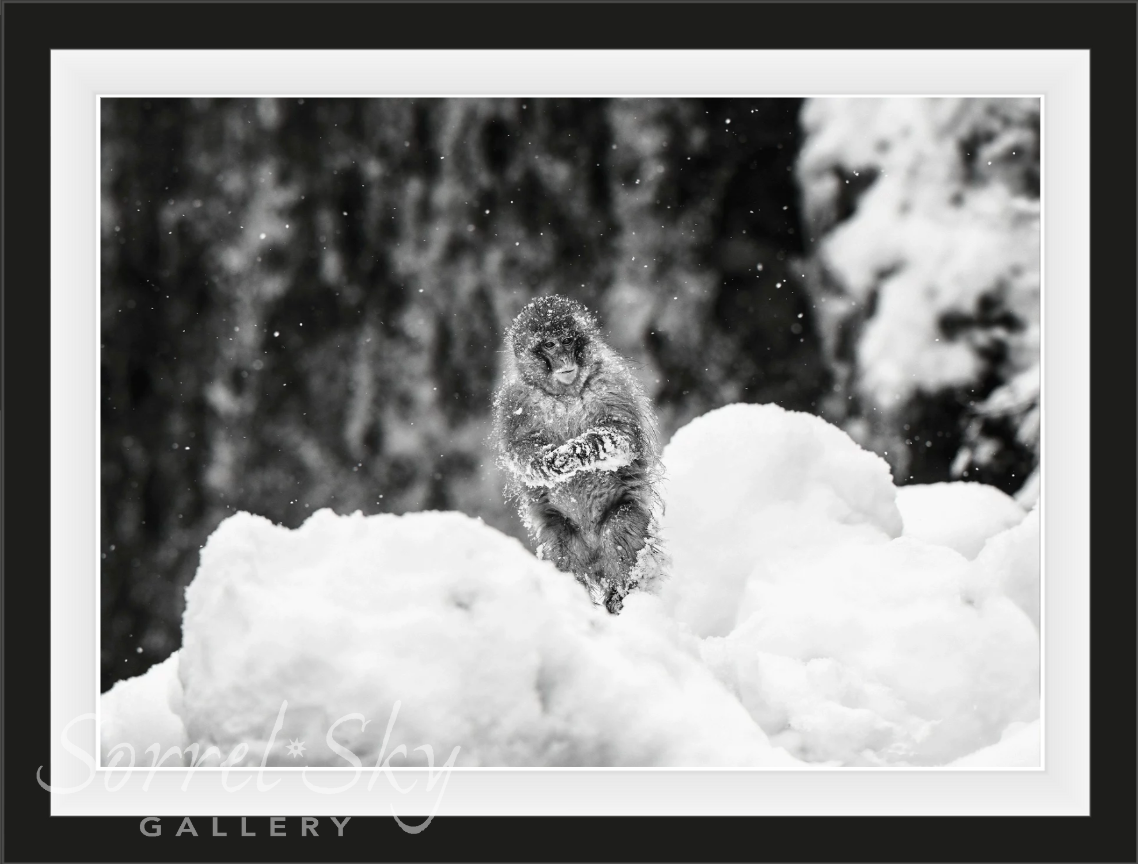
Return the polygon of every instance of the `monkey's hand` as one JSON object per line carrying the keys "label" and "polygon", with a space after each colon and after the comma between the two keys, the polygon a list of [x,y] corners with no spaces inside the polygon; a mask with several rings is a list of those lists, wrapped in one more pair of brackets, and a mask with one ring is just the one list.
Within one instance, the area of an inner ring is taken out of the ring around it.
{"label": "monkey's hand", "polygon": [[631,463],[636,458],[636,450],[630,434],[611,427],[595,427],[561,445],[548,447],[536,456],[531,465],[531,471],[548,485],[563,482],[578,473],[585,471],[614,471]]}

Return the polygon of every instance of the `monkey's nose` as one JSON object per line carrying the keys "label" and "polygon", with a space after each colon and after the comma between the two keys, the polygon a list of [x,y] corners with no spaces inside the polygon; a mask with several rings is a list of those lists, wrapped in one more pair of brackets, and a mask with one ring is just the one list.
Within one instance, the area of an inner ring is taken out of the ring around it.
{"label": "monkey's nose", "polygon": [[574,366],[564,367],[557,370],[554,374],[555,379],[562,384],[569,384],[573,382],[577,376],[578,368],[575,364]]}

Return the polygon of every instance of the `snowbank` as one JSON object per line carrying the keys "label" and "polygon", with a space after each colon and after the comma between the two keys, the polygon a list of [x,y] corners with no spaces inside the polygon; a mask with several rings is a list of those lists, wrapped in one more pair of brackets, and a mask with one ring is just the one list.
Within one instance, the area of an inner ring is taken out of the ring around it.
{"label": "snowbank", "polygon": [[712,411],[679,430],[664,451],[666,507],[661,530],[673,559],[673,574],[663,596],[671,614],[701,636],[726,635],[740,622],[740,604],[749,577],[757,567],[776,568],[785,560],[808,561],[845,542],[878,543],[901,534],[902,523],[888,466],[882,459],[857,447],[843,431],[813,416],[769,406],[739,404]]}
{"label": "snowbank", "polygon": [[950,763],[950,767],[963,768],[996,767],[1000,768],[1013,767],[1041,767],[1041,724],[1039,719],[1027,724],[1019,723],[1011,724],[998,742]]}
{"label": "snowbank", "polygon": [[616,618],[593,606],[580,586],[513,540],[476,520],[454,513],[338,517],[323,509],[293,532],[247,513],[229,518],[210,538],[187,596],[180,674],[184,689],[183,715],[190,740],[215,745],[225,754],[242,741],[250,745],[245,764],[259,764],[283,700],[288,702],[282,730],[268,755],[268,764],[298,764],[284,751],[288,738],[305,741],[307,765],[348,765],[326,744],[325,733],[338,718],[359,714],[336,729],[336,739],[369,766],[377,763],[389,718],[400,704],[389,746],[431,744],[440,761],[460,746],[459,765],[774,765],[794,762],[772,748],[741,707],[698,661],[651,624],[651,616]]}
{"label": "snowbank", "polygon": [[1014,499],[992,486],[972,481],[921,485],[909,485],[897,489],[897,504],[902,514],[905,536],[954,549],[969,559],[975,559],[989,538],[1020,523],[1027,513]]}
{"label": "snowbank", "polygon": [[[886,464],[818,417],[761,405],[734,405],[706,414],[678,432],[663,454],[668,478],[664,532],[675,566],[661,598],[672,615],[704,639],[703,658],[740,699],[771,739],[803,760],[852,765],[939,765],[996,741],[1009,723],[1038,717],[1039,634],[1019,604],[1038,587],[1038,554],[1029,534],[993,538],[993,551],[973,564],[951,548],[900,535],[902,522]],[[957,494],[941,490],[924,501],[923,518],[936,523],[935,503],[944,504],[946,524],[959,525]],[[963,531],[948,531],[948,539],[959,543]],[[979,526],[970,526],[970,539],[985,533]]]}
{"label": "snowbank", "polygon": [[[900,509],[886,463],[819,418],[770,406],[734,405],[705,415],[678,432],[663,454],[668,476],[663,530],[675,567],[658,596],[632,595],[620,617],[593,608],[581,586],[514,540],[467,516],[449,513],[341,517],[322,510],[294,531],[242,512],[225,521],[210,538],[187,596],[182,650],[174,658],[103,696],[103,748],[128,739],[140,750],[157,740],[218,747],[212,765],[245,743],[244,764],[349,765],[325,737],[335,723],[334,738],[368,766],[394,747],[430,744],[440,763],[458,746],[458,765],[673,765],[788,766],[807,762],[841,765],[945,765],[973,753],[986,764],[1028,759],[1028,745],[1001,743],[1001,736],[1039,718],[1038,514],[990,538],[973,562],[959,552],[995,529],[962,519],[958,489],[921,494]],[[287,755],[288,741],[304,741],[303,758]],[[910,512],[921,512],[924,530],[902,521]],[[1012,513],[988,497],[991,512]],[[939,505],[946,529],[935,532]]]}
{"label": "snowbank", "polygon": [[968,590],[980,599],[994,594],[1007,596],[1028,616],[1038,630],[1040,622],[1040,534],[1039,512],[1037,507],[1024,518],[1020,524],[990,539],[985,545],[969,574]]}
{"label": "snowbank", "polygon": [[[184,748],[187,744],[185,728],[180,716],[182,691],[178,675],[179,656],[177,651],[166,660],[152,667],[143,674],[117,683],[100,698],[101,765],[109,764],[110,750],[120,744],[129,744],[133,751],[124,749],[118,757],[122,765],[140,764],[147,749],[158,743],[161,757],[171,747]],[[176,765],[178,760],[172,759],[166,765]]]}

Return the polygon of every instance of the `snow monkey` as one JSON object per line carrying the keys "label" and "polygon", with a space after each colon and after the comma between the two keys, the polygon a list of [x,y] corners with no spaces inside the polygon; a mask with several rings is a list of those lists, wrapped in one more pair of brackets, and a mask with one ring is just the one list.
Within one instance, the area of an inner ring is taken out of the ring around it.
{"label": "snow monkey", "polygon": [[518,502],[520,515],[537,546],[537,557],[553,562],[560,570],[572,573],[588,590],[593,602],[613,613],[620,612],[624,598],[633,587],[650,588],[667,562],[656,532],[661,503],[657,488],[662,473],[656,422],[649,401],[623,359],[603,342],[596,320],[583,305],[555,294],[532,300],[518,315],[506,333],[507,374],[495,397],[495,437],[499,463],[508,473],[507,493]]}

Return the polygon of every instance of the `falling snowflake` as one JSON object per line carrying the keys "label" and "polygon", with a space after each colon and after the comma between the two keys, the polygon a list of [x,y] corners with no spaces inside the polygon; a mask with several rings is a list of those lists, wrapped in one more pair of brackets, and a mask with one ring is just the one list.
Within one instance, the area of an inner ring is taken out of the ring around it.
{"label": "falling snowflake", "polygon": [[288,755],[294,757],[298,757],[302,755],[305,749],[303,742],[298,739],[291,740],[287,746]]}

